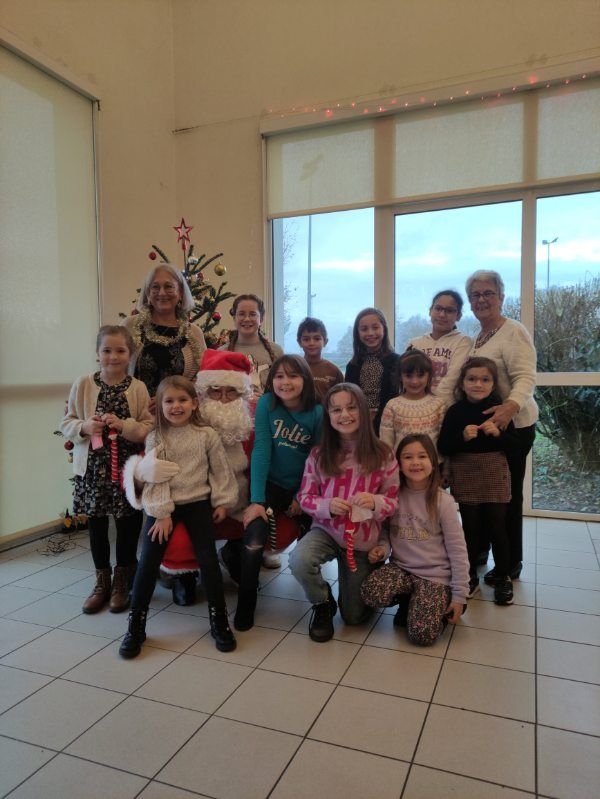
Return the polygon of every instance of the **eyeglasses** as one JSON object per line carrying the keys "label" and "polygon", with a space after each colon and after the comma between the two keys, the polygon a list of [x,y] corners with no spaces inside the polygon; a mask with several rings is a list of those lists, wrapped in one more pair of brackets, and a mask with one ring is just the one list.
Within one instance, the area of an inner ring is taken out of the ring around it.
{"label": "eyeglasses", "polygon": [[256,319],[260,319],[260,314],[257,312],[247,312],[239,311],[235,313],[235,317],[239,319],[246,319],[246,318],[254,320]]}
{"label": "eyeglasses", "polygon": [[488,300],[497,295],[497,291],[487,290],[482,292],[474,292],[468,295],[469,302],[479,301],[477,300],[483,299]]}
{"label": "eyeglasses", "polygon": [[157,294],[161,292],[161,289],[165,293],[170,295],[178,293],[178,285],[171,283],[167,283],[163,284],[152,284],[149,289],[149,294]]}
{"label": "eyeglasses", "polygon": [[219,399],[224,398],[231,401],[241,396],[240,392],[236,388],[230,387],[210,386],[207,390],[207,395],[212,399],[218,400]]}
{"label": "eyeglasses", "polygon": [[440,305],[434,305],[432,308],[433,311],[437,313],[442,313],[448,315],[453,315],[458,313],[458,309],[456,308],[445,307]]}

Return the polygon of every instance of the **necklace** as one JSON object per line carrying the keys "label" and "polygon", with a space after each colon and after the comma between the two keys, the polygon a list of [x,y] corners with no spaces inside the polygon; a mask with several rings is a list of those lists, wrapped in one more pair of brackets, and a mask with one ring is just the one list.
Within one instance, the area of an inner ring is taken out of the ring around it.
{"label": "necklace", "polygon": [[500,327],[496,327],[486,333],[480,332],[476,340],[474,348],[478,349],[485,345],[498,331]]}
{"label": "necklace", "polygon": [[162,326],[155,325],[152,321],[150,309],[145,307],[137,314],[132,334],[136,348],[140,348],[147,342],[170,348],[174,345],[180,345],[181,350],[181,342],[186,339],[193,353],[195,361],[199,361],[200,353],[200,349],[197,343],[192,337],[187,335],[191,324],[187,319],[181,319],[175,336],[170,336],[159,333],[159,329],[169,329]]}

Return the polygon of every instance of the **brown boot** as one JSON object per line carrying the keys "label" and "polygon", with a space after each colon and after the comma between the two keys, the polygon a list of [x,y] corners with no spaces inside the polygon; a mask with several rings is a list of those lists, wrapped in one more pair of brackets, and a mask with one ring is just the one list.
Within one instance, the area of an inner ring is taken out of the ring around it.
{"label": "brown boot", "polygon": [[109,608],[110,612],[115,613],[123,612],[129,607],[130,601],[130,567],[122,567],[116,566],[114,570],[114,574],[112,586],[112,591],[110,597]]}
{"label": "brown boot", "polygon": [[92,592],[85,601],[82,607],[83,613],[90,614],[99,612],[106,604],[110,600],[111,592],[111,568],[106,569],[96,569],[96,583]]}

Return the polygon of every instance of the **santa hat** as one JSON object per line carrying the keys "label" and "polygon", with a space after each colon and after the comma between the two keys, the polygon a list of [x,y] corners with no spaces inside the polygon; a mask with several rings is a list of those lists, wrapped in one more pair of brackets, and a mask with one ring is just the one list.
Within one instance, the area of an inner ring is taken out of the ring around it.
{"label": "santa hat", "polygon": [[200,365],[200,370],[196,379],[196,387],[198,391],[205,392],[210,386],[231,387],[236,389],[242,394],[248,392],[251,384],[249,375],[252,368],[250,360],[242,353],[223,350],[216,350],[208,349],[204,351]]}

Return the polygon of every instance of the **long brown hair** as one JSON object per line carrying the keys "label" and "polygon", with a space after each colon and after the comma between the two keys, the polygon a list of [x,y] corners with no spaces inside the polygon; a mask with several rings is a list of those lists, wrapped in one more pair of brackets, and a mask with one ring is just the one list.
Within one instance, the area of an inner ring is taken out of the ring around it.
{"label": "long brown hair", "polygon": [[[432,465],[432,470],[426,490],[426,506],[429,517],[435,524],[439,523],[439,492],[441,489],[441,479],[439,471],[439,463],[436,448],[428,434],[409,434],[402,439],[399,444],[396,453],[396,457],[400,466],[401,453],[405,447],[413,443],[420,443],[425,450]],[[406,478],[400,469],[400,485],[401,489],[407,486]]]}
{"label": "long brown hair", "polygon": [[[172,375],[164,378],[159,384],[155,395],[156,435],[156,443],[165,443],[165,434],[168,429],[172,427],[171,423],[165,418],[162,408],[162,404],[164,395],[168,389],[172,389],[184,391],[192,399],[198,402],[197,392],[193,383],[188,379],[180,375]],[[206,426],[201,417],[198,405],[192,412],[189,422],[197,427],[204,427]]]}
{"label": "long brown hair", "polygon": [[277,405],[282,403],[280,399],[275,393],[273,389],[273,378],[277,371],[281,368],[288,374],[299,374],[303,379],[303,389],[300,397],[301,409],[303,411],[312,410],[316,404],[316,394],[312,374],[304,358],[294,354],[284,354],[274,361],[269,371],[265,386],[265,394],[270,392],[272,396],[271,410],[274,410]]}
{"label": "long brown hair", "polygon": [[383,357],[394,351],[390,342],[388,326],[387,321],[383,313],[379,309],[372,307],[367,307],[359,312],[355,320],[353,327],[353,355],[349,363],[356,365],[361,364],[368,352],[367,348],[360,339],[359,332],[359,327],[361,319],[368,315],[373,315],[377,317],[384,330],[384,335],[382,340],[381,349],[379,354]]}
{"label": "long brown hair", "polygon": [[362,390],[355,384],[345,382],[334,385],[328,392],[323,401],[325,411],[323,421],[321,442],[317,454],[317,463],[326,475],[336,475],[341,473],[341,463],[344,456],[343,451],[342,438],[339,433],[331,424],[329,413],[331,398],[340,392],[346,392],[352,396],[357,406],[359,415],[359,426],[356,441],[356,459],[363,474],[369,474],[381,468],[392,454],[391,450],[388,445],[378,439],[375,434],[367,401]]}
{"label": "long brown hair", "polygon": [[[258,312],[260,317],[260,322],[258,330],[258,336],[261,343],[267,352],[272,364],[275,360],[275,353],[269,340],[262,331],[261,327],[265,314],[265,306],[263,300],[255,294],[251,293],[237,295],[233,302],[230,314],[234,318],[239,304],[241,301],[251,301],[256,303]],[[236,328],[229,333],[229,342],[227,348],[228,351],[235,351],[239,334]]]}

